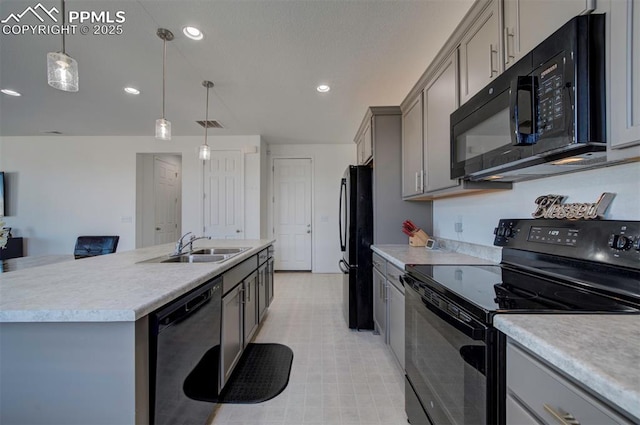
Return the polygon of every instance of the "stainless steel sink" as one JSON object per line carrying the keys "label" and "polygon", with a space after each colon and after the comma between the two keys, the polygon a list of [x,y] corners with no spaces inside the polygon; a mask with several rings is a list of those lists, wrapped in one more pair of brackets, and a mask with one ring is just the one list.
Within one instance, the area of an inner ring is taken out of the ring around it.
{"label": "stainless steel sink", "polygon": [[238,254],[249,249],[249,248],[244,247],[242,248],[210,248],[194,250],[191,254],[197,254],[195,255],[203,254],[212,255],[219,254],[223,255]]}
{"label": "stainless steel sink", "polygon": [[159,261],[162,263],[192,263],[215,262],[222,262],[230,258],[230,256],[224,255],[193,254],[185,254],[180,256],[172,257]]}
{"label": "stainless steel sink", "polygon": [[141,263],[220,263],[226,261],[251,248],[243,247],[241,248],[213,248],[199,249],[176,256],[168,255],[162,256],[143,261]]}

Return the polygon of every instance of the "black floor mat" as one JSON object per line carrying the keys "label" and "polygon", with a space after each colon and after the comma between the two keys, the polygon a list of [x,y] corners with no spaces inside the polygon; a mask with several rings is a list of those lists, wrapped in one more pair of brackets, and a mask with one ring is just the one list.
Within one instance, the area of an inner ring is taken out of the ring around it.
{"label": "black floor mat", "polygon": [[219,348],[210,350],[185,380],[183,390],[188,397],[197,400],[219,403],[228,403],[247,404],[264,402],[280,394],[286,387],[288,383],[293,359],[293,351],[288,347],[281,344],[258,344],[250,343],[246,348],[232,375],[226,385],[221,394],[217,395],[212,389],[211,378],[214,374],[217,378],[216,367]]}

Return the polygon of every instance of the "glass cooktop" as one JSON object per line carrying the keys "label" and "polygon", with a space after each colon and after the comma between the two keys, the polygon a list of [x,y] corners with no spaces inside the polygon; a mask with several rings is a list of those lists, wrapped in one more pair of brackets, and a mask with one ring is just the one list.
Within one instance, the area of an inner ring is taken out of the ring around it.
{"label": "glass cooktop", "polygon": [[413,288],[424,295],[430,291],[420,291],[420,287],[425,287],[456,302],[477,315],[484,313],[490,315],[497,313],[541,312],[612,313],[640,313],[640,307],[622,299],[614,294],[593,292],[584,288],[564,283],[559,279],[554,279],[516,270],[498,265],[494,266],[411,265],[407,267],[410,276],[417,280]]}

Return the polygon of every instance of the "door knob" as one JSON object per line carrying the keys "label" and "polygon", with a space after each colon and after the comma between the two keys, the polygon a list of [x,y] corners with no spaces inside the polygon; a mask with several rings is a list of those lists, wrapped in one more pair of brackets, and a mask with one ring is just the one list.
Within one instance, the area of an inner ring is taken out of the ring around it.
{"label": "door knob", "polygon": [[307,232],[305,233],[310,234],[311,232],[311,230],[307,230]]}
{"label": "door knob", "polygon": [[242,233],[242,230],[241,229],[237,229],[236,232],[237,233]]}
{"label": "door knob", "polygon": [[155,229],[156,231],[160,231],[162,229],[160,227],[156,227]]}

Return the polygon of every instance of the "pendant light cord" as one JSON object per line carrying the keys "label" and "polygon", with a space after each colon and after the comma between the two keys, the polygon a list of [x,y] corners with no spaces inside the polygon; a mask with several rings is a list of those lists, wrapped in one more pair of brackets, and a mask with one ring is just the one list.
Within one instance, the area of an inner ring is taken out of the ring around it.
{"label": "pendant light cord", "polygon": [[205,111],[206,109],[205,120],[205,126],[204,124],[205,132],[205,145],[207,145],[208,122],[208,115],[209,95],[209,87],[207,84],[206,97],[206,106]]}
{"label": "pendant light cord", "polygon": [[64,32],[65,32],[64,28],[65,24],[65,1],[63,0],[61,1],[62,21],[62,27],[63,27],[61,31],[62,39],[62,53],[66,55],[65,42],[65,37]]}
{"label": "pendant light cord", "polygon": [[163,39],[163,66],[162,87],[162,117],[164,120],[165,116],[165,74],[166,52],[166,39],[167,38]]}

